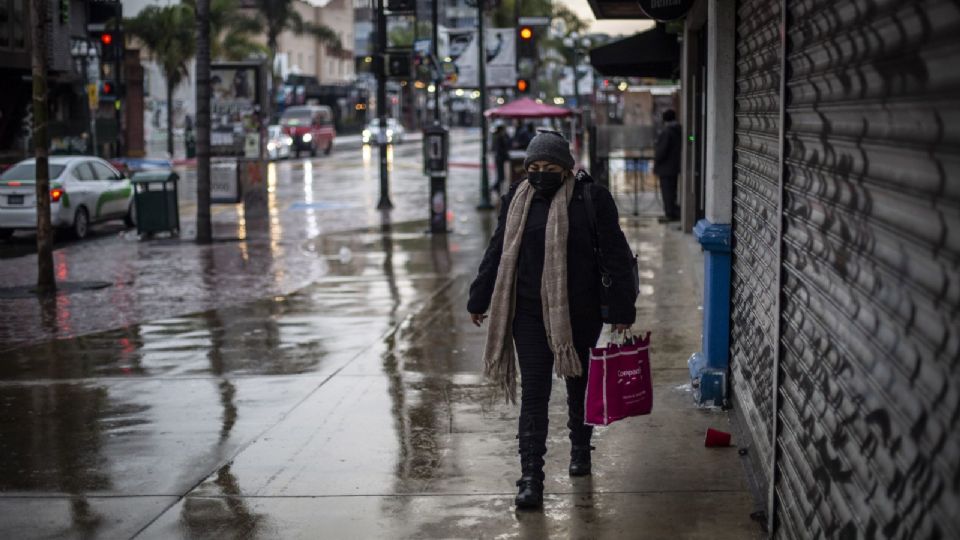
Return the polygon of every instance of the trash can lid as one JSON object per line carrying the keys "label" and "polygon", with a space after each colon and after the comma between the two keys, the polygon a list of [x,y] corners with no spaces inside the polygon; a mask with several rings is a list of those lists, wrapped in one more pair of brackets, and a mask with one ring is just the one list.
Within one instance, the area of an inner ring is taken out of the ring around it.
{"label": "trash can lid", "polygon": [[179,175],[172,170],[166,169],[161,169],[157,170],[151,170],[138,172],[133,175],[130,181],[133,183],[145,183],[166,182],[170,181],[177,182],[179,179]]}

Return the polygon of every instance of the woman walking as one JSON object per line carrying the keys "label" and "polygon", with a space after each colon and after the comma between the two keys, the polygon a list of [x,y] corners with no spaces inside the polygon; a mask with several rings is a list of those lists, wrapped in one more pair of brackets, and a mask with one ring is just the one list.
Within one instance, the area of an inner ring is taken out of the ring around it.
{"label": "woman walking", "polygon": [[[578,181],[572,171],[575,162],[566,139],[556,132],[541,132],[530,142],[524,164],[528,179],[513,186],[502,199],[497,226],[469,292],[468,310],[475,325],[480,326],[490,313],[484,357],[484,374],[498,382],[510,402],[516,402],[516,366],[519,362],[521,385],[521,407],[518,432],[521,473],[516,508],[538,508],[542,506],[549,401],[553,370],[567,381],[568,425],[571,444],[569,474],[574,477],[591,474],[591,426],[584,425],[584,405],[589,349],[595,345],[602,329],[601,306],[601,281],[587,207],[592,206],[604,267],[612,278],[607,317],[615,332],[624,332],[634,323],[635,311],[632,290],[632,253],[619,226],[616,204],[609,192],[588,180]],[[583,200],[589,188],[590,206]]]}

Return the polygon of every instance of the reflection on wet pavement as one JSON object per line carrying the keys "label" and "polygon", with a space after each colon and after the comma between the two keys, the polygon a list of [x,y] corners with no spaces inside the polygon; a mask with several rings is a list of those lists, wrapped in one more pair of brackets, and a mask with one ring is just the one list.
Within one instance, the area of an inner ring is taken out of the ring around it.
{"label": "reflection on wet pavement", "polygon": [[[312,207],[294,210],[314,231],[307,235],[280,217],[267,228],[286,227],[285,236],[235,244],[196,259],[203,292],[224,308],[205,309],[70,338],[48,341],[4,351],[0,368],[0,536],[15,538],[79,537],[126,538],[635,538],[643,530],[652,538],[748,538],[756,532],[748,517],[750,500],[733,452],[702,453],[702,430],[727,420],[723,413],[694,410],[684,385],[686,356],[699,344],[698,292],[691,255],[683,236],[646,222],[624,222],[643,269],[638,328],[653,330],[656,408],[653,415],[597,431],[594,477],[568,478],[563,384],[554,385],[547,471],[545,512],[516,514],[511,503],[516,475],[516,408],[504,404],[480,376],[484,330],[472,328],[464,312],[469,283],[496,216],[481,214],[449,236],[429,237],[424,220],[362,222],[352,229],[333,227],[308,213],[326,211]],[[289,241],[320,276],[296,290],[228,301],[231,289],[216,286],[224,252],[238,269],[275,276],[301,272],[273,241]],[[40,308],[54,332],[76,321],[76,297],[58,297]],[[144,294],[141,287],[117,291],[118,307],[129,294]],[[172,256],[162,246],[148,250],[151,257]],[[248,235],[260,225],[245,220]]]}

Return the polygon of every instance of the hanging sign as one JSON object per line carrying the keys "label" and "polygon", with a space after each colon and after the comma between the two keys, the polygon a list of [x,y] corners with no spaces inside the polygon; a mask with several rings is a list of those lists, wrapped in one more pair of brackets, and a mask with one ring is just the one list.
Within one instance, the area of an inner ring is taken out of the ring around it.
{"label": "hanging sign", "polygon": [[652,19],[659,21],[668,21],[682,18],[692,7],[694,0],[639,0],[638,2],[641,9],[646,15]]}

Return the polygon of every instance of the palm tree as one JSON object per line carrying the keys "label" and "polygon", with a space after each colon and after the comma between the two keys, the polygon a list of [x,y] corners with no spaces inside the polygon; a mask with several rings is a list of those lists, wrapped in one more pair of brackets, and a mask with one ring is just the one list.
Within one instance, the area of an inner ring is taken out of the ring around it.
{"label": "palm tree", "polygon": [[124,25],[127,32],[139,39],[148,50],[152,59],[158,63],[166,81],[167,91],[167,124],[168,152],[173,156],[174,145],[173,130],[173,95],[175,90],[188,76],[188,62],[195,54],[196,49],[195,28],[195,17],[193,8],[182,3],[168,6],[149,6],[134,17],[125,20]]}
{"label": "palm tree", "polygon": [[[297,0],[254,0],[253,5],[264,20],[266,26],[268,57],[271,69],[274,69],[276,56],[278,51],[278,39],[281,33],[288,30],[297,35],[309,34],[317,38],[319,42],[327,47],[333,52],[340,52],[342,47],[340,36],[332,29],[324,25],[305,21],[296,10],[295,4]],[[274,88],[278,87],[280,82],[274,71]]]}
{"label": "palm tree", "polygon": [[[261,55],[267,55],[267,48],[256,41],[256,37],[264,30],[261,22],[249,16],[242,11],[239,0],[210,0],[209,16],[210,20],[210,37],[211,59],[237,61]],[[196,0],[184,0],[196,12]]]}

